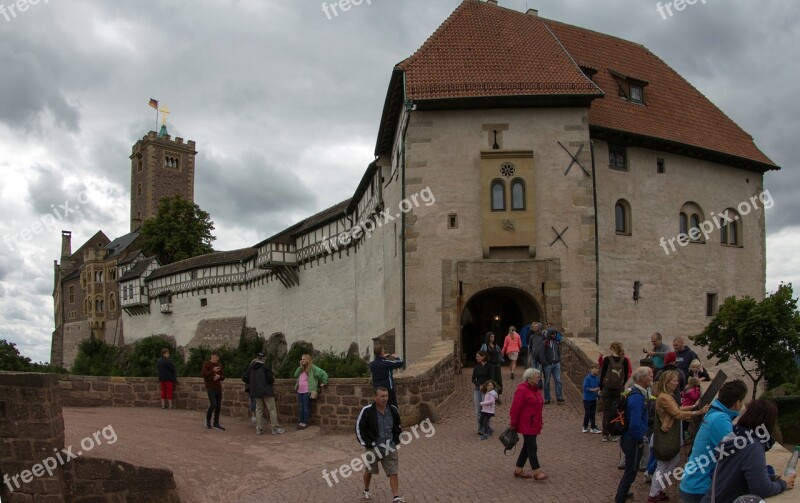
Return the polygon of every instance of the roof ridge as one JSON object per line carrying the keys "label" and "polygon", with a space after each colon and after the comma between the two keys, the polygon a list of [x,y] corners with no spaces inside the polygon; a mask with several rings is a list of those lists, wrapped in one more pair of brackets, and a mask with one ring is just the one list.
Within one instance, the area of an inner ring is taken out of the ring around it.
{"label": "roof ridge", "polygon": [[405,70],[425,53],[436,39],[440,36],[444,29],[452,23],[458,13],[465,9],[468,3],[474,3],[481,4],[480,0],[462,0],[462,3],[456,8],[422,44],[413,54],[396,65],[395,68]]}
{"label": "roof ridge", "polygon": [[625,43],[641,47],[647,49],[642,43],[636,42],[620,37],[595,30],[571,24],[555,20],[548,18],[541,17],[540,19],[546,24],[551,23],[558,24],[572,28],[578,29],[582,31],[590,32],[604,37],[618,40]]}
{"label": "roof ridge", "polygon": [[542,23],[548,32],[558,44],[564,52],[583,76],[583,78],[589,82],[605,97],[605,93],[592,79],[585,75],[579,64],[575,60],[572,54],[568,51],[559,38],[555,35],[547,24],[543,18]]}

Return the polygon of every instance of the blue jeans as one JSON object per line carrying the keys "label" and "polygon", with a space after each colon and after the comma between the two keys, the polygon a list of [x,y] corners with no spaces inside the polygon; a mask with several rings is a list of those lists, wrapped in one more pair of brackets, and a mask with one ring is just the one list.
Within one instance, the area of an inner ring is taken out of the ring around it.
{"label": "blue jeans", "polygon": [[705,495],[703,494],[692,494],[686,493],[681,490],[679,493],[679,497],[680,503],[701,503]]}
{"label": "blue jeans", "polygon": [[209,401],[209,405],[206,416],[206,424],[209,425],[213,414],[213,418],[214,420],[213,425],[219,425],[222,399],[222,391],[215,389],[207,389],[207,393]]}
{"label": "blue jeans", "polygon": [[480,390],[480,389],[476,387],[473,392],[473,397],[475,406],[476,414],[476,418],[479,432],[482,432],[481,423],[481,411],[482,407],[480,404],[481,401],[483,401],[483,395]]}
{"label": "blue jeans", "polygon": [[544,377],[544,393],[545,401],[550,401],[551,397],[550,388],[551,377],[555,382],[555,391],[557,400],[563,400],[561,374],[560,362],[548,365],[544,365],[543,375]]}
{"label": "blue jeans", "polygon": [[640,439],[633,439],[624,434],[620,441],[620,446],[625,456],[625,470],[619,484],[615,500],[615,503],[625,503],[627,494],[635,480],[640,462],[643,452],[643,445]]}
{"label": "blue jeans", "polygon": [[310,392],[306,393],[298,393],[299,415],[299,422],[304,424],[308,424],[310,419],[310,407],[311,405]]}

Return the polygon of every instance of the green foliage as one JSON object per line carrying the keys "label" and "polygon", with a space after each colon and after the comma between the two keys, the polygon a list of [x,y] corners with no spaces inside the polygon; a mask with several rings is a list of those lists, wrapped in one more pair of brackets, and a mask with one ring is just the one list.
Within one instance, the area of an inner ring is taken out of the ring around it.
{"label": "green foliage", "polygon": [[[257,353],[263,351],[265,340],[263,336],[249,337],[242,336],[237,349],[223,348],[217,348],[226,378],[240,378],[249,367],[252,361]],[[202,347],[194,348],[190,350],[188,359],[182,374],[188,377],[200,377],[203,363],[209,360],[211,355],[212,348]]]}
{"label": "green foliage", "polygon": [[16,347],[16,344],[8,341],[4,339],[0,339],[0,370],[7,371],[26,372],[31,370],[31,362],[30,358],[22,356]]}
{"label": "green foliage", "polygon": [[215,228],[208,213],[204,211],[195,203],[185,200],[179,194],[161,199],[156,217],[145,221],[142,226],[141,231],[144,247],[149,254],[155,254],[162,265],[213,252],[212,243],[216,239],[210,232]]}
{"label": "green foliage", "polygon": [[295,371],[299,365],[300,360],[303,354],[314,354],[313,344],[303,342],[294,342],[290,348],[286,356],[279,366],[276,372],[276,378],[293,378]]}
{"label": "green foliage", "polygon": [[691,338],[695,343],[708,349],[711,356],[724,363],[732,359],[739,364],[754,384],[753,398],[756,398],[756,389],[761,380],[766,378],[771,388],[795,379],[798,371],[794,359],[794,354],[800,346],[800,315],[797,311],[797,299],[793,298],[792,284],[781,284],[777,290],[760,302],[748,297],[738,299],[731,297],[726,299],[715,317],[702,333]]}
{"label": "green foliage", "polygon": [[79,344],[79,351],[70,373],[77,375],[96,376],[122,376],[122,371],[117,361],[120,353],[119,348],[107,344],[102,340],[90,338],[85,340]]}
{"label": "green foliage", "polygon": [[175,364],[178,376],[182,373],[184,362],[182,355],[178,352],[176,347],[168,340],[162,336],[151,336],[135,342],[120,360],[120,364],[123,375],[127,377],[148,377],[157,376],[157,362],[161,355],[162,348],[166,348],[170,350],[170,358]]}
{"label": "green foliage", "polygon": [[360,357],[356,355],[352,355],[348,357],[346,351],[338,354],[330,351],[323,353],[314,359],[314,364],[326,371],[331,378],[352,378],[368,376],[369,372],[368,364]]}

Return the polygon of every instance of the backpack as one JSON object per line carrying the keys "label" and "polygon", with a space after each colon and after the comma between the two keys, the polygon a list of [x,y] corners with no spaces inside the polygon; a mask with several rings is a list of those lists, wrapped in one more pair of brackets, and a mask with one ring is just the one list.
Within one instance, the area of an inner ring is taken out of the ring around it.
{"label": "backpack", "polygon": [[609,421],[608,428],[608,433],[613,436],[620,436],[627,432],[630,424],[630,419],[628,416],[627,399],[631,394],[636,393],[644,396],[638,389],[632,388],[629,391],[622,395],[620,397],[616,403],[614,408],[616,412],[613,418]]}
{"label": "backpack", "polygon": [[625,362],[624,357],[618,357],[617,362],[613,356],[609,358],[609,366],[604,380],[603,387],[605,388],[619,390],[623,388],[627,379],[624,364]]}

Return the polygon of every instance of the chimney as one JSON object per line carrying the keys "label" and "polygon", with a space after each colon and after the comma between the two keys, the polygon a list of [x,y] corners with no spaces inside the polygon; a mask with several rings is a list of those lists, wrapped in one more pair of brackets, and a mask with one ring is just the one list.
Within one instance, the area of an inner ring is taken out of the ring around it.
{"label": "chimney", "polygon": [[538,17],[538,10],[531,8],[529,8],[526,13],[526,14],[530,15],[534,17]]}
{"label": "chimney", "polygon": [[62,230],[62,238],[61,261],[63,266],[65,260],[68,262],[72,254],[71,251],[71,231]]}

